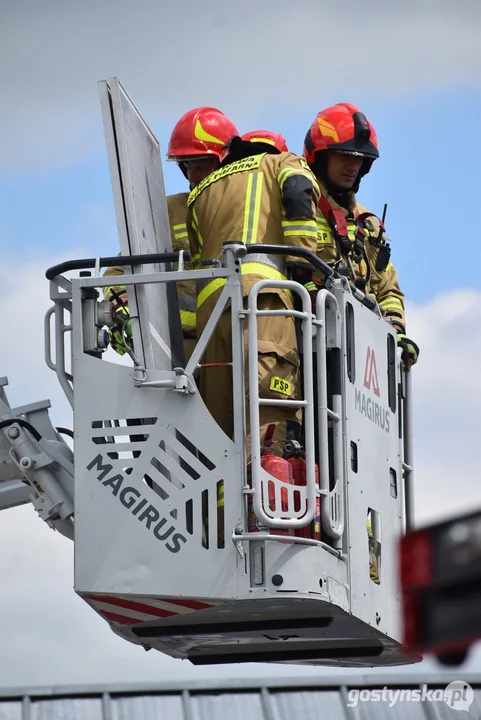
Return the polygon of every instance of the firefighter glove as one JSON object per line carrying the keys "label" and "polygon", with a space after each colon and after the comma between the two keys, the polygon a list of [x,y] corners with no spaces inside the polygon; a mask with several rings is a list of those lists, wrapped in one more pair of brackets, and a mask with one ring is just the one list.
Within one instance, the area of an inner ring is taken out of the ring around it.
{"label": "firefighter glove", "polygon": [[130,320],[127,320],[124,332],[121,327],[117,326],[112,327],[109,332],[110,346],[121,356],[133,348],[133,344],[131,334]]}
{"label": "firefighter glove", "polygon": [[112,287],[111,292],[109,299],[111,303],[111,316],[114,323],[117,319],[118,312],[123,315],[126,310],[128,314],[128,299],[126,291],[120,292],[115,292]]}
{"label": "firefighter glove", "polygon": [[129,349],[133,348],[129,308],[127,304],[127,297],[126,293],[116,294],[112,297],[112,318],[115,323],[110,330],[109,334],[111,347],[120,355],[124,355]]}
{"label": "firefighter glove", "polygon": [[307,290],[310,296],[311,300],[312,313],[315,315],[316,311],[316,303],[317,295],[319,291],[323,286],[323,281],[315,280],[313,277],[310,281],[304,284],[305,289]]}
{"label": "firefighter glove", "polygon": [[406,370],[410,370],[413,365],[417,362],[420,352],[419,348],[415,342],[410,339],[405,335],[401,333],[398,333],[397,338],[398,346],[402,348],[403,352],[403,358],[406,366]]}

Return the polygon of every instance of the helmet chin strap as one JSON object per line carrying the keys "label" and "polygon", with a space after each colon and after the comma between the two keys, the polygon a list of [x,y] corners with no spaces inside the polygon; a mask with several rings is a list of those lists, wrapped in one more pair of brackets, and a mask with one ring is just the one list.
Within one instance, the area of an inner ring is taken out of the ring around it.
{"label": "helmet chin strap", "polygon": [[185,163],[181,162],[177,162],[178,166],[186,179],[188,180],[188,176],[185,167]]}
{"label": "helmet chin strap", "polygon": [[184,176],[189,182],[189,188],[191,192],[194,188],[196,186],[192,184],[189,180],[188,174],[186,168],[186,163],[182,161],[178,161],[177,164]]}
{"label": "helmet chin strap", "polygon": [[349,202],[350,195],[358,193],[361,180],[363,176],[360,169],[354,182],[350,188],[344,188],[328,180],[327,179],[326,186],[329,192],[341,206],[346,207]]}
{"label": "helmet chin strap", "polygon": [[181,170],[184,176],[189,182],[189,190],[192,191],[196,186],[196,185],[189,181],[188,174],[186,171],[185,167],[185,163],[181,162],[178,162],[178,166]]}
{"label": "helmet chin strap", "polygon": [[329,193],[336,202],[342,207],[349,210],[350,202],[350,198],[353,192],[352,189],[341,188],[333,183],[328,184],[330,185],[326,185]]}

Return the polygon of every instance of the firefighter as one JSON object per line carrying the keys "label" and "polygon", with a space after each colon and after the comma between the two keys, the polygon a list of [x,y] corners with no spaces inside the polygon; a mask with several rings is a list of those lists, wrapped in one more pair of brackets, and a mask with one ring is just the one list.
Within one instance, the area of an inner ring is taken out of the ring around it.
{"label": "firefighter", "polygon": [[[303,155],[318,181],[321,193],[317,217],[319,257],[346,274],[362,290],[376,299],[384,316],[389,319],[397,332],[398,344],[403,348],[408,369],[418,361],[419,349],[415,342],[406,337],[404,299],[393,264],[389,262],[390,250],[382,222],[357,202],[356,195],[362,179],[370,170],[373,163],[379,156],[376,132],[370,121],[352,104],[340,103],[319,112],[305,136]],[[315,296],[322,283],[317,274],[306,284]]]}
{"label": "firefighter", "polygon": [[[235,240],[248,244],[284,244],[316,251],[316,205],[320,195],[317,184],[304,159],[288,152],[284,136],[266,131],[256,131],[230,140],[220,168],[205,179],[191,193],[188,200],[187,227],[194,266],[199,266],[204,259],[221,260],[223,242]],[[284,316],[262,317],[258,318],[259,341],[258,378],[261,397],[284,399],[300,397],[300,372],[294,318]],[[212,415],[228,436],[233,437],[232,375],[231,367],[201,367],[199,386],[203,399]],[[249,255],[241,265],[244,298],[258,279],[287,279],[288,268],[303,262],[293,256],[285,256]],[[269,424],[275,424],[274,453],[282,455],[287,430],[298,433],[300,413],[288,407],[260,406],[261,443]],[[206,349],[203,364],[231,362],[231,329],[230,310],[226,308]],[[216,280],[197,283],[197,336],[201,334],[226,281]],[[293,309],[292,293],[282,289],[267,289],[258,297],[258,308],[263,309]],[[247,411],[247,447],[250,456],[249,415]],[[246,348],[247,331],[245,327],[244,342]],[[247,381],[247,351],[245,355]]]}
{"label": "firefighter", "polygon": [[379,565],[379,561],[381,549],[381,544],[375,539],[372,527],[371,516],[371,511],[369,511],[367,516],[366,527],[368,538],[369,564],[369,576],[372,581],[377,584],[380,584]]}
{"label": "firefighter", "polygon": [[[187,180],[191,191],[202,180],[219,166],[222,150],[229,138],[238,133],[236,127],[220,110],[210,107],[199,107],[189,111],[182,116],[175,126],[170,139],[167,152],[167,160],[176,162]],[[196,302],[195,281],[179,281],[177,285],[186,359],[190,359],[196,340]],[[186,224],[188,191],[166,197],[172,240],[173,251],[189,250]],[[105,288],[105,296],[110,300],[112,289],[120,295],[120,300],[114,302],[121,321],[128,313],[127,298],[124,287]],[[111,345],[120,354],[125,354],[125,347],[118,328],[111,330]],[[107,268],[106,276],[117,276],[123,274],[123,266]],[[186,261],[184,265],[185,269],[191,269],[191,263]],[[131,327],[127,326],[128,333]]]}

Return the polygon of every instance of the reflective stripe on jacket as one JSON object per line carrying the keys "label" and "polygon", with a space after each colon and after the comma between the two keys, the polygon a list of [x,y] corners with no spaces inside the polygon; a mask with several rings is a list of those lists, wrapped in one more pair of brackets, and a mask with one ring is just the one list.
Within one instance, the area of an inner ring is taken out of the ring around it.
{"label": "reflective stripe on jacket", "polygon": [[[283,153],[279,155],[262,154],[249,157],[229,164],[212,173],[191,192],[188,201],[187,227],[194,266],[199,266],[203,260],[221,260],[223,242],[236,241],[248,244],[274,244],[305,248],[315,253],[317,240],[316,218],[316,208],[319,192],[317,182],[303,159],[291,153]],[[242,264],[243,291],[245,295],[258,279],[287,279],[286,265],[306,263],[295,256],[271,256],[260,253],[255,255],[249,255]],[[225,279],[213,279],[198,284],[198,309],[225,285]],[[283,290],[266,289],[282,296],[288,306],[292,306],[291,294]]]}

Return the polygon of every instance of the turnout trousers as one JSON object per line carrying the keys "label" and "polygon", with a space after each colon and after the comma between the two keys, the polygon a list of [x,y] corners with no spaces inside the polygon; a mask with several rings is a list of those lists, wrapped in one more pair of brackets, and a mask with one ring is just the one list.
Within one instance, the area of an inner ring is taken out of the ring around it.
{"label": "turnout trousers", "polygon": [[[278,399],[299,399],[301,390],[299,358],[294,318],[283,316],[262,316],[257,318],[258,338],[257,376],[260,397]],[[234,428],[232,366],[201,368],[199,385],[201,395],[208,409],[216,421],[229,437],[233,438]],[[293,407],[260,406],[260,439],[262,443],[269,424],[275,424],[273,452],[278,455],[282,455],[287,434],[298,439],[302,414],[300,409]],[[231,312],[229,307],[221,317],[201,361],[206,364],[232,362],[231,329]],[[244,324],[244,360],[245,384],[247,461],[250,457],[249,385],[247,320]],[[258,306],[259,310],[280,309],[287,307],[281,296],[273,293],[258,295]],[[200,331],[204,324],[200,309],[198,318]]]}

